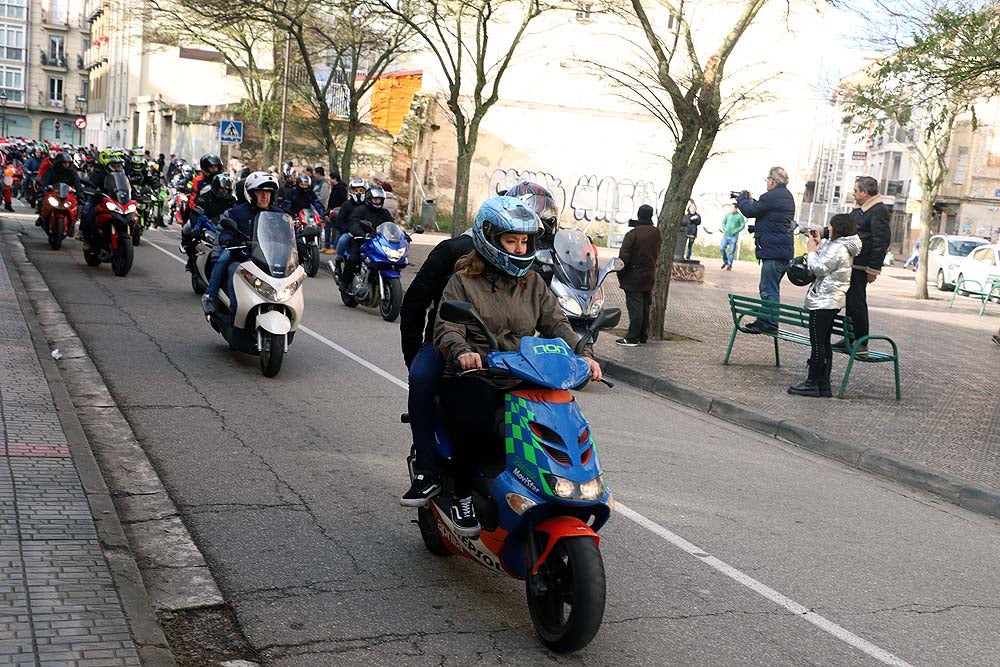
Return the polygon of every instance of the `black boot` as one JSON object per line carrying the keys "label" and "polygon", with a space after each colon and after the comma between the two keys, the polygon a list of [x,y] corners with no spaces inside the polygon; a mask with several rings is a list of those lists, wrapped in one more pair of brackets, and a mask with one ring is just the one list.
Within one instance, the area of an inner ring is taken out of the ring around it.
{"label": "black boot", "polygon": [[787,394],[810,397],[821,397],[821,393],[819,384],[820,380],[820,369],[811,360],[808,364],[809,368],[808,374],[808,378],[804,381],[787,389]]}
{"label": "black boot", "polygon": [[832,397],[831,379],[832,359],[827,359],[822,370],[822,372],[818,380],[818,384],[821,397],[829,398]]}

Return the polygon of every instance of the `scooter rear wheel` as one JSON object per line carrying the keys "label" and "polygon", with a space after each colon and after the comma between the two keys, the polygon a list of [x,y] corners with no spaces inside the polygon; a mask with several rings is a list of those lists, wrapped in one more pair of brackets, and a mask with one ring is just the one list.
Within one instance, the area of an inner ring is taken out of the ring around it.
{"label": "scooter rear wheel", "polygon": [[422,507],[418,509],[418,518],[417,523],[426,548],[434,555],[444,557],[452,555],[452,553],[447,547],[438,530],[436,522],[433,515],[433,511],[428,507]]}
{"label": "scooter rear wheel", "polygon": [[207,288],[207,286],[202,280],[196,269],[191,272],[191,286],[195,294],[200,295],[204,294]]}
{"label": "scooter rear wheel", "polygon": [[552,651],[562,653],[577,651],[588,645],[597,633],[603,619],[606,597],[605,571],[600,551],[595,540],[584,537],[563,538],[554,548],[536,575],[529,574],[526,581],[527,602],[533,623],[544,644]]}

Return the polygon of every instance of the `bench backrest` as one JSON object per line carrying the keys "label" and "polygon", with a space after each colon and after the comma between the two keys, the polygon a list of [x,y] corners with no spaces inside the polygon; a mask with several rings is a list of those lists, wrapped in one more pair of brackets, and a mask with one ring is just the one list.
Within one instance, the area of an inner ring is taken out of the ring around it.
{"label": "bench backrest", "polygon": [[[737,294],[728,294],[734,324],[739,325],[741,317],[750,316],[754,318],[763,315],[772,320],[777,321],[779,325],[798,327],[809,329],[809,311],[802,307],[793,305],[761,300]],[[834,317],[832,334],[853,340],[853,326],[849,317],[839,314]],[[743,327],[750,322],[742,322]]]}

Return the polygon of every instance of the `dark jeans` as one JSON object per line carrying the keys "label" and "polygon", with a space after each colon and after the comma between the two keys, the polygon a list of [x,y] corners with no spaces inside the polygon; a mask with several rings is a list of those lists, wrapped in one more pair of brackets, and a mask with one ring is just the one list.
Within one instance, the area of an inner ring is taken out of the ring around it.
{"label": "dark jeans", "polygon": [[[780,284],[788,265],[788,260],[764,259],[761,264],[761,272],[759,282],[759,294],[761,300],[776,302],[780,302]],[[776,316],[768,313],[760,313],[758,319],[776,326],[778,324]]]}
{"label": "dark jeans", "polygon": [[817,379],[828,377],[832,362],[831,332],[832,332],[834,317],[840,309],[821,309],[809,311],[809,328],[811,348],[811,353],[809,361],[810,373],[810,378]]}
{"label": "dark jeans", "polygon": [[692,252],[696,237],[688,236],[687,239],[686,250],[685,255],[685,259],[690,260]]}
{"label": "dark jeans", "polygon": [[230,263],[235,262],[231,257],[229,250],[227,249],[222,251],[216,260],[212,272],[205,294],[212,298],[216,298],[219,290],[222,286],[223,281],[226,277]]}
{"label": "dark jeans", "polygon": [[867,280],[867,273],[862,270],[852,270],[850,285],[846,297],[846,313],[852,320],[854,336],[855,340],[865,336],[869,335],[869,316],[866,296]]}
{"label": "dark jeans", "polygon": [[626,291],[626,305],[629,316],[629,328],[624,338],[644,342],[648,341],[648,334],[652,293],[648,291]]}
{"label": "dark jeans", "polygon": [[408,410],[413,441],[416,454],[414,466],[416,474],[438,474],[435,451],[436,438],[435,433],[436,416],[435,409],[435,397],[438,393],[445,365],[444,361],[431,343],[426,343],[420,348],[410,364],[408,376],[409,389],[408,396]]}
{"label": "dark jeans", "polygon": [[471,482],[480,450],[493,445],[497,440],[497,409],[502,405],[504,392],[473,376],[446,378],[442,383],[442,398],[449,431],[452,441],[452,470],[454,477],[455,496],[459,498],[471,495]]}

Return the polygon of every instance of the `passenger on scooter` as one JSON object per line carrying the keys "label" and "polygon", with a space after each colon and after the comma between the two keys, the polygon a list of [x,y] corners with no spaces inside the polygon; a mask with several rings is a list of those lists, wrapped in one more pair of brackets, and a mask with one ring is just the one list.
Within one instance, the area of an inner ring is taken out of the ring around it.
{"label": "passenger on scooter", "polygon": [[209,188],[214,177],[222,172],[222,164],[221,159],[218,155],[212,154],[206,154],[201,157],[199,162],[201,171],[192,179],[190,187],[191,193],[190,199],[192,208],[194,205],[195,199]]}
{"label": "passenger on scooter", "polygon": [[538,250],[553,248],[554,238],[558,230],[558,219],[559,211],[554,198],[550,191],[539,184],[525,181],[514,186],[507,191],[506,196],[518,198],[539,217],[541,227],[536,244]]}
{"label": "passenger on scooter", "polygon": [[[193,270],[196,256],[196,242],[197,232],[207,223],[218,218],[225,212],[237,204],[232,194],[232,178],[227,174],[218,174],[213,179],[210,189],[196,199],[196,208],[190,210],[188,219],[182,227],[182,248],[188,257],[186,270]],[[201,213],[197,213],[196,209],[201,209]]]}
{"label": "passenger on scooter", "polygon": [[[563,339],[572,349],[579,340],[551,291],[537,273],[531,271],[539,228],[538,216],[518,199],[502,196],[488,199],[479,209],[472,226],[474,250],[461,258],[442,295],[442,299],[470,302],[496,337],[500,351],[517,351],[521,338],[538,332],[545,337]],[[497,441],[497,410],[502,404],[504,391],[481,377],[458,373],[484,367],[483,356],[490,351],[485,338],[477,328],[448,322],[438,317],[434,330],[435,347],[446,363],[442,392],[443,410],[452,440],[452,461],[455,486],[451,517],[457,527],[470,537],[478,535],[479,524],[471,498],[471,482],[476,462],[476,447]],[[584,355],[595,381],[602,378],[600,367],[588,349]]]}
{"label": "passenger on scooter", "polygon": [[[40,189],[43,194],[49,186],[54,186],[61,183],[65,183],[76,190],[80,189],[80,178],[76,171],[71,158],[66,152],[59,152],[51,167],[46,172],[39,182]],[[36,221],[36,225],[41,226],[42,222],[41,215]]]}
{"label": "passenger on scooter", "polygon": [[334,230],[338,237],[334,244],[338,261],[343,262],[347,256],[350,239],[348,232],[348,227],[352,212],[354,208],[363,204],[368,186],[366,181],[360,177],[350,180],[348,199],[340,207],[334,223]]}
{"label": "passenger on scooter", "polygon": [[296,183],[295,187],[286,192],[286,198],[280,202],[280,206],[294,218],[296,217],[299,211],[311,208],[315,210],[321,217],[325,215],[324,209],[312,187],[311,177],[307,174],[303,173],[296,176]]}
{"label": "passenger on scooter", "polygon": [[472,229],[462,235],[442,241],[430,253],[404,294],[400,314],[401,345],[404,361],[408,369],[408,411],[415,454],[414,465],[414,481],[400,499],[400,504],[409,507],[422,507],[441,490],[440,471],[437,466],[435,452],[435,402],[444,368],[444,361],[433,346],[433,333],[437,309],[444,289],[455,270],[455,265],[460,258],[473,250]]}
{"label": "passenger on scooter", "polygon": [[[252,232],[253,221],[257,214],[263,211],[282,211],[273,203],[278,187],[277,179],[271,173],[260,171],[249,175],[246,180],[246,192],[252,202],[235,206],[226,212],[225,216],[234,222],[243,236],[249,238]],[[230,255],[229,249],[223,249],[215,263],[210,280],[203,298],[203,308],[206,315],[214,313],[217,308],[217,294],[228,274],[230,265],[238,260]],[[232,232],[224,229],[219,236],[217,244],[222,247],[241,240],[239,236]]]}
{"label": "passenger on scooter", "polygon": [[384,222],[392,221],[392,215],[384,208],[385,194],[384,190],[379,186],[372,185],[368,188],[363,204],[352,208],[348,225],[348,257],[343,267],[340,284],[340,288],[343,292],[348,290],[351,281],[360,264],[360,249],[363,242],[356,239],[375,233],[375,229]]}

